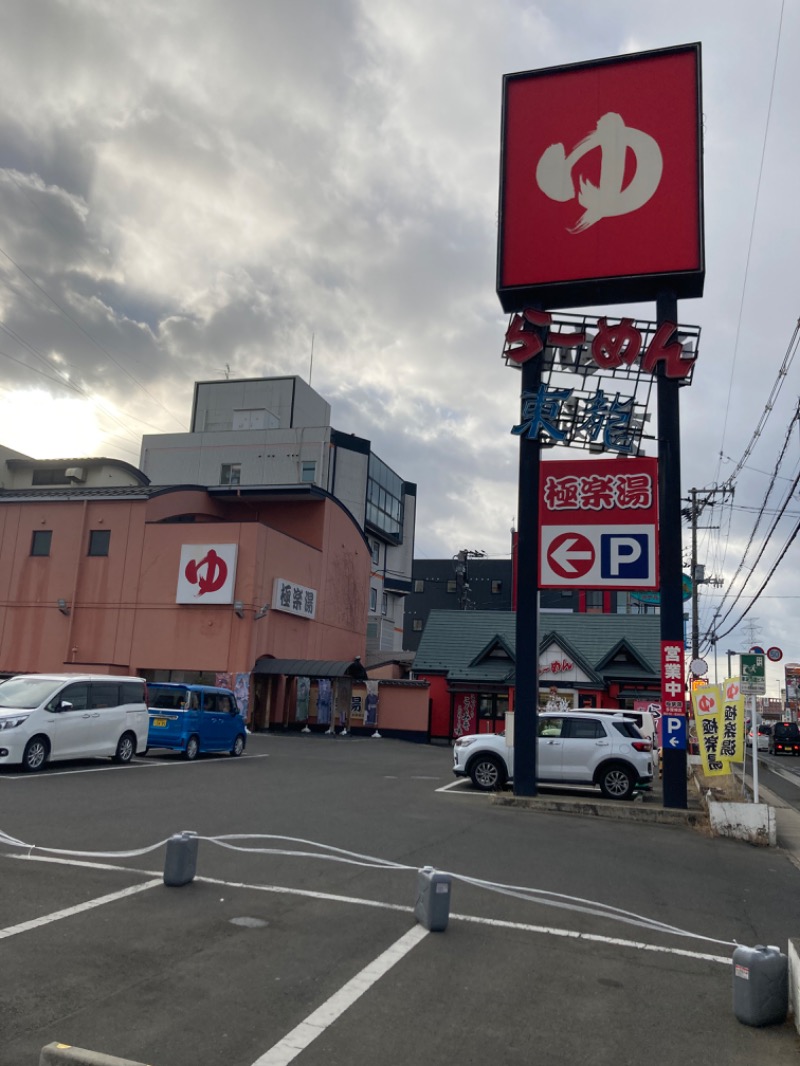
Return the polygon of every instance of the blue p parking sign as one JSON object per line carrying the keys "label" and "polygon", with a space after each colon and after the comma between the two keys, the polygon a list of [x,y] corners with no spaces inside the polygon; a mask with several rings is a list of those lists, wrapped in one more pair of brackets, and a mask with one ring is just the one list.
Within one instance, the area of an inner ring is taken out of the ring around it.
{"label": "blue p parking sign", "polygon": [[601,578],[607,580],[621,579],[625,580],[638,579],[647,579],[650,575],[649,535],[645,532],[601,533],[600,546]]}
{"label": "blue p parking sign", "polygon": [[661,749],[685,750],[687,746],[687,720],[685,716],[679,715],[662,715],[659,722]]}

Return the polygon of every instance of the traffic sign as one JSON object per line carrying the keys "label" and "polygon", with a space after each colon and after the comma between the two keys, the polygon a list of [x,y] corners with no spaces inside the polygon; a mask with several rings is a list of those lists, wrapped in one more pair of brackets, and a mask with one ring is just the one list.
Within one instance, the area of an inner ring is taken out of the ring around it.
{"label": "traffic sign", "polygon": [[740,686],[742,694],[750,696],[766,694],[765,654],[742,654],[740,658],[741,666],[741,682]]}
{"label": "traffic sign", "polygon": [[661,747],[673,750],[685,750],[687,746],[687,720],[685,716],[663,715],[659,720],[659,742]]}
{"label": "traffic sign", "polygon": [[778,662],[783,658],[783,653],[781,649],[777,647],[771,647],[767,650],[766,655],[769,661],[774,662]]}

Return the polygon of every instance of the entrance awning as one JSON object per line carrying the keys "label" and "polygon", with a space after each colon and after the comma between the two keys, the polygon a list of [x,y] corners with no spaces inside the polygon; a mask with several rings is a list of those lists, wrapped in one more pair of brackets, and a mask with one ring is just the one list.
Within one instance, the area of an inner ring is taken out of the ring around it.
{"label": "entrance awning", "polygon": [[256,662],[252,673],[266,675],[305,676],[312,678],[336,678],[349,676],[346,671],[351,665],[351,661],[307,660],[259,657]]}

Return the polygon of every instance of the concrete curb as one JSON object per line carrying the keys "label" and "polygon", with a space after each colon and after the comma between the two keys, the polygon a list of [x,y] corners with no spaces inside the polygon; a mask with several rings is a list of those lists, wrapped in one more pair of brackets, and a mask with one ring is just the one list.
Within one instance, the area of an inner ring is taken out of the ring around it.
{"label": "concrete curb", "polygon": [[640,802],[594,801],[573,800],[541,797],[518,797],[501,793],[491,793],[492,805],[567,814],[605,818],[613,820],[694,828],[708,828],[709,818],[705,809],[677,809],[646,805]]}
{"label": "concrete curb", "polygon": [[53,1042],[43,1048],[40,1054],[39,1066],[147,1066],[138,1062],[80,1048],[57,1042]]}

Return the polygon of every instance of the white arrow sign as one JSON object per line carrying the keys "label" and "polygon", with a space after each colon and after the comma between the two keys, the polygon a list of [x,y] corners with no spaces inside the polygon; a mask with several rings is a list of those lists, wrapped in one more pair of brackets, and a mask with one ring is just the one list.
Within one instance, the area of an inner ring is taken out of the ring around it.
{"label": "white arrow sign", "polygon": [[566,540],[551,552],[551,558],[557,562],[565,571],[572,573],[576,573],[578,569],[574,564],[572,560],[582,560],[593,559],[594,555],[594,551],[577,549],[573,546],[580,540],[576,537],[570,540]]}
{"label": "white arrow sign", "polygon": [[674,748],[678,747],[680,743],[679,739],[676,737],[672,737],[668,742],[669,745]]}

